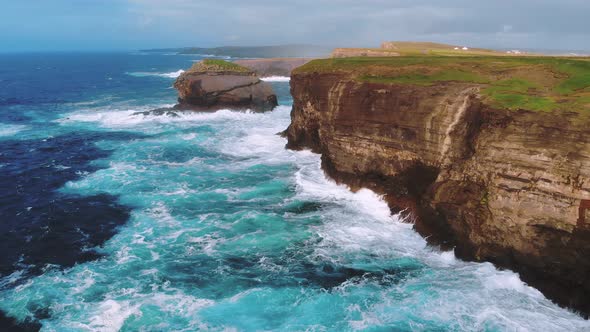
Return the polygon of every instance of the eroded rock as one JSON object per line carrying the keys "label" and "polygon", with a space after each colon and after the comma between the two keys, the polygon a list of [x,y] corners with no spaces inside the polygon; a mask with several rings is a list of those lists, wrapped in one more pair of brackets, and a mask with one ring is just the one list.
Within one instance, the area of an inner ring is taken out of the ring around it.
{"label": "eroded rock", "polygon": [[247,68],[221,60],[214,60],[208,59],[196,64],[190,69],[179,76],[174,85],[179,94],[178,103],[174,108],[182,110],[213,111],[221,109],[244,110],[250,110],[258,112],[269,111],[278,105],[277,98],[270,84],[260,80],[253,71]]}
{"label": "eroded rock", "polygon": [[308,148],[322,154],[322,164],[327,175],[354,188],[367,187],[384,194],[393,212],[408,211],[415,221],[415,228],[432,242],[454,250],[463,259],[491,262],[517,271],[525,281],[538,288],[546,295],[559,303],[579,310],[586,314],[590,313],[590,218],[580,218],[581,204],[590,198],[590,119],[579,112],[548,112],[495,109],[482,102],[477,83],[440,82],[430,86],[360,82],[344,74],[335,73],[301,72],[293,74],[291,81],[293,99],[292,122],[287,131],[288,147],[295,149]]}

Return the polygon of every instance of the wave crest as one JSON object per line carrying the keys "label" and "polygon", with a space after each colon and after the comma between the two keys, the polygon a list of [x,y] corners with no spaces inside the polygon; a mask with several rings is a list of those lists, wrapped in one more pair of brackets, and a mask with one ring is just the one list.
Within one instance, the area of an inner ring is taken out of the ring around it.
{"label": "wave crest", "polygon": [[1,124],[0,124],[0,137],[11,136],[12,136],[28,128],[28,126],[24,125]]}
{"label": "wave crest", "polygon": [[261,80],[268,82],[288,82],[290,81],[290,77],[282,76],[270,76],[266,77],[262,77]]}
{"label": "wave crest", "polygon": [[164,73],[156,72],[127,72],[126,74],[131,76],[138,77],[145,77],[154,76],[168,78],[175,78],[179,77],[183,72],[184,74],[184,70],[181,69],[173,72]]}

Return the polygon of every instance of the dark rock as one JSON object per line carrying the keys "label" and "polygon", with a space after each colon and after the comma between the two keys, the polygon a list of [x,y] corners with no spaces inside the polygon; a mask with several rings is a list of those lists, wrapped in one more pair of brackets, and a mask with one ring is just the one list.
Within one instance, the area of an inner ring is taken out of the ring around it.
{"label": "dark rock", "polygon": [[176,113],[174,108],[159,108],[154,110],[146,111],[136,112],[131,115],[143,115],[148,116],[146,115],[160,116],[164,115],[172,117],[178,117],[180,116]]}

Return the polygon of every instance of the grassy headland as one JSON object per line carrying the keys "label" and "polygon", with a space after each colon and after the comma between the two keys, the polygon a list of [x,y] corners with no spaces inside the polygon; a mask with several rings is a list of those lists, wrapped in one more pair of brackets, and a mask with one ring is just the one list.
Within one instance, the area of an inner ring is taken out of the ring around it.
{"label": "grassy headland", "polygon": [[[434,49],[424,55],[423,49],[403,48],[400,53],[400,49],[392,50],[402,55],[391,57],[366,57],[338,58],[314,60],[296,69],[293,73],[312,72],[334,72],[347,73],[360,81],[391,84],[409,84],[423,86],[433,85],[442,82],[461,82],[479,84],[485,101],[495,107],[511,109],[525,109],[539,111],[590,111],[590,58],[579,58],[536,56],[508,56],[495,51],[477,50],[468,52],[451,49]],[[412,50],[422,50],[416,53]]]}
{"label": "grassy headland", "polygon": [[205,59],[201,61],[194,64],[189,70],[189,72],[234,72],[245,73],[252,72],[249,68],[230,62],[218,59]]}

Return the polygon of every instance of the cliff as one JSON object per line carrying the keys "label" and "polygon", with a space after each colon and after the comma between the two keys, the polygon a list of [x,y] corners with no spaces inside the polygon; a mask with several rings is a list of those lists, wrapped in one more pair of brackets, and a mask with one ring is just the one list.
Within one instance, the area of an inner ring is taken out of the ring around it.
{"label": "cliff", "polygon": [[249,109],[255,111],[269,111],[278,105],[277,98],[269,84],[262,81],[249,69],[227,61],[207,59],[195,64],[192,68],[180,75],[173,85],[179,92],[178,104],[174,108],[182,110],[213,111],[225,108],[236,109]]}
{"label": "cliff", "polygon": [[416,230],[435,244],[454,249],[456,254],[463,259],[486,261],[519,272],[524,280],[560,304],[577,309],[587,315],[590,311],[590,218],[586,216],[586,209],[590,207],[590,62],[582,59],[474,57],[402,57],[383,59],[364,58],[316,60],[294,71],[291,80],[291,91],[294,98],[291,124],[287,130],[288,147],[294,149],[308,148],[322,154],[322,167],[330,177],[353,188],[367,187],[384,194],[393,212],[402,212],[411,216]]}
{"label": "cliff", "polygon": [[271,58],[267,59],[254,59],[236,60],[234,63],[248,68],[256,73],[259,77],[282,76],[290,76],[292,71],[296,68],[301,66],[312,60],[311,58]]}

